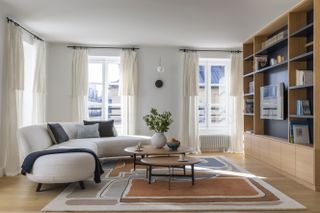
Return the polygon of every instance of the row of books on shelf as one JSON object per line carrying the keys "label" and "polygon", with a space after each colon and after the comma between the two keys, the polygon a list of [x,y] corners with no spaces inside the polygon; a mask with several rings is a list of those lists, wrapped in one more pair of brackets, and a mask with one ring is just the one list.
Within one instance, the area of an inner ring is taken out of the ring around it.
{"label": "row of books on shelf", "polygon": [[253,113],[254,111],[254,100],[252,99],[245,99],[245,113]]}
{"label": "row of books on shelf", "polygon": [[311,144],[310,136],[309,131],[309,125],[307,122],[299,121],[293,121],[291,122],[290,123],[290,143],[299,144],[303,144],[308,145],[306,144]]}
{"label": "row of books on shelf", "polygon": [[296,103],[296,115],[302,116],[305,115],[309,115],[313,114],[311,112],[310,101],[308,100],[297,100]]}
{"label": "row of books on shelf", "polygon": [[296,85],[298,86],[305,85],[309,85],[313,84],[313,71],[311,70],[296,70]]}

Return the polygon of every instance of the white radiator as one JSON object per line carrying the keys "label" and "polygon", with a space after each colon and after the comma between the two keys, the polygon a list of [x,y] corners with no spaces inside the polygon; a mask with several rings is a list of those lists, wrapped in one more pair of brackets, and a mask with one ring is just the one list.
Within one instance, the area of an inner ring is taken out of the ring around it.
{"label": "white radiator", "polygon": [[200,135],[200,139],[201,149],[202,152],[219,151],[227,151],[229,147],[230,141],[230,136],[226,135]]}

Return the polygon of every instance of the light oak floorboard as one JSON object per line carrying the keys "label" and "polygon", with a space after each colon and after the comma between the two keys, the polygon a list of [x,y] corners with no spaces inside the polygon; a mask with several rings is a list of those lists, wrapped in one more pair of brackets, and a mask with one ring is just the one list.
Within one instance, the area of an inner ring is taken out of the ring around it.
{"label": "light oak floorboard", "polygon": [[[309,209],[302,211],[273,211],[271,212],[295,212],[320,213],[320,193],[311,190],[292,180],[277,172],[277,169],[267,165],[260,161],[254,159],[254,158],[240,154],[230,154],[206,153],[200,156],[209,156],[224,155],[238,165],[246,169],[256,175],[264,178],[264,180],[284,193],[306,206]],[[44,187],[49,188],[55,187],[57,188],[39,193],[35,192],[36,184],[28,181],[26,177],[20,175],[15,177],[4,177],[0,178],[0,212],[38,212],[49,202],[54,198],[63,190],[65,185],[45,185]],[[250,211],[252,213],[257,212],[261,213],[262,212],[270,213],[271,211]],[[239,211],[243,213],[247,211]]]}

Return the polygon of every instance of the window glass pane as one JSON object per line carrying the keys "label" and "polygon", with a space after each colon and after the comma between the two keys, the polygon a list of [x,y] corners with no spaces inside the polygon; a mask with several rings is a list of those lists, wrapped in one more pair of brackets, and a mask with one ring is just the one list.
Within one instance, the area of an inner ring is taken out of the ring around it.
{"label": "window glass pane", "polygon": [[115,126],[120,126],[121,124],[121,98],[119,95],[119,91],[120,71],[120,67],[119,63],[108,63],[108,85],[109,83],[108,90],[108,119],[113,119],[115,122]]}
{"label": "window glass pane", "polygon": [[224,77],[225,71],[225,67],[223,66],[218,66],[214,65],[212,66],[211,67],[211,84],[219,84],[220,79],[223,77]]}
{"label": "window glass pane", "polygon": [[102,98],[103,88],[102,84],[95,84],[89,83],[88,100],[89,114],[89,118],[101,118],[103,113],[102,110],[102,106],[103,100]]}
{"label": "window glass pane", "polygon": [[120,65],[118,64],[113,63],[109,63],[108,66],[108,83],[111,84],[119,84],[120,78]]}
{"label": "window glass pane", "polygon": [[35,46],[27,42],[23,41],[24,57],[24,90],[22,93],[22,100],[23,98],[22,108],[23,112],[22,113],[22,126],[32,125],[32,112],[31,114],[33,107],[33,87],[35,70],[36,50]]}
{"label": "window glass pane", "polygon": [[89,83],[103,83],[103,64],[101,63],[89,63],[88,72],[89,73],[88,78]]}
{"label": "window glass pane", "polygon": [[206,98],[205,81],[206,76],[205,73],[205,67],[204,65],[200,65],[199,68],[199,89],[198,104],[199,102],[198,109],[199,113],[198,111],[199,122],[200,126],[205,126],[206,122],[206,102],[207,104]]}
{"label": "window glass pane", "polygon": [[199,85],[205,84],[205,66],[204,65],[200,65],[199,68]]}
{"label": "window glass pane", "polygon": [[223,66],[218,66],[214,65],[212,66],[211,67],[211,103],[210,116],[211,124],[218,125],[222,125],[224,121],[225,123],[226,117],[226,107],[225,103],[226,99],[225,86],[225,67]]}

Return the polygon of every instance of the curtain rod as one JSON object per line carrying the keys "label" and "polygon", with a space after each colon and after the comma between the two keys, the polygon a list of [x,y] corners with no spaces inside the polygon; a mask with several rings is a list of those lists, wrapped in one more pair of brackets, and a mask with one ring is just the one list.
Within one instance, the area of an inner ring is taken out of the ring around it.
{"label": "curtain rod", "polygon": [[104,46],[79,46],[76,45],[72,46],[67,46],[67,48],[74,48],[72,49],[81,48],[96,49],[126,49],[137,50],[140,48],[132,47],[120,47]]}
{"label": "curtain rod", "polygon": [[17,27],[18,26],[28,33],[30,34],[35,38],[41,41],[45,41],[44,40],[30,31],[22,26],[18,23],[12,19],[8,17],[6,17],[8,23],[10,22],[14,23]]}
{"label": "curtain rod", "polygon": [[194,51],[207,52],[211,52],[209,51],[214,52],[221,52],[236,53],[240,53],[244,51],[238,50],[225,50],[209,49],[179,49],[179,51],[187,52],[188,51]]}

